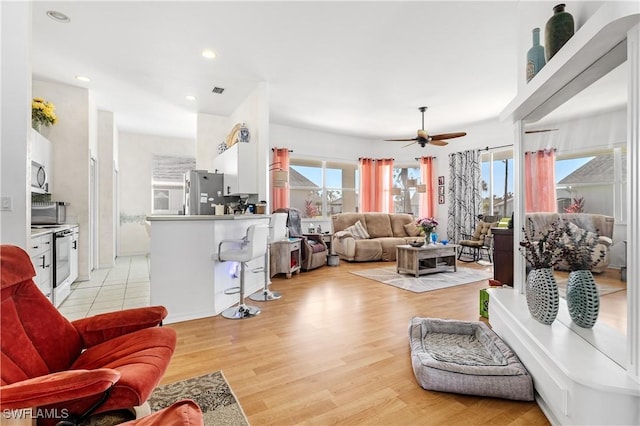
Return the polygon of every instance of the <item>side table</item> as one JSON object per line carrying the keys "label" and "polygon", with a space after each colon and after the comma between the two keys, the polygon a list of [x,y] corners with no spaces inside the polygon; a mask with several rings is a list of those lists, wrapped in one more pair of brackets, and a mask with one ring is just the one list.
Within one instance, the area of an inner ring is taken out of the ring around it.
{"label": "side table", "polygon": [[302,256],[301,247],[302,246],[300,238],[291,238],[283,240],[271,242],[270,249],[270,265],[271,277],[278,273],[285,273],[287,278],[291,278],[292,274],[295,273],[299,274],[300,272]]}

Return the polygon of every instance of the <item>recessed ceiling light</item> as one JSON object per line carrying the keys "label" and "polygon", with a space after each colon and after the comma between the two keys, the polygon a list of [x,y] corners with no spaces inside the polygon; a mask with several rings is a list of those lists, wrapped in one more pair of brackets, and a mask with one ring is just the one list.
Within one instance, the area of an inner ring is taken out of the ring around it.
{"label": "recessed ceiling light", "polygon": [[186,100],[191,101],[195,101],[197,98],[195,96],[191,95],[186,95],[185,98]]}
{"label": "recessed ceiling light", "polygon": [[75,78],[80,81],[85,82],[90,82],[91,80],[90,78],[85,76],[79,75],[78,74]]}
{"label": "recessed ceiling light", "polygon": [[66,15],[60,12],[51,10],[46,12],[46,15],[56,22],[66,23],[70,23],[70,18]]}
{"label": "recessed ceiling light", "polygon": [[216,56],[215,52],[209,49],[204,49],[202,52],[202,56],[205,58],[210,59],[214,59]]}

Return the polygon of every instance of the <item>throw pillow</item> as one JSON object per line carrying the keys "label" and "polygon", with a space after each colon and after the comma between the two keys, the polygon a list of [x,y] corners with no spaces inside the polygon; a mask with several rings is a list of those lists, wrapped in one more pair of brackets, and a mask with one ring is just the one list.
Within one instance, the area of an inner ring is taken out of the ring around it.
{"label": "throw pillow", "polygon": [[421,234],[421,229],[417,227],[418,226],[414,223],[410,223],[403,225],[406,232],[408,236],[414,236],[412,237],[420,236]]}
{"label": "throw pillow", "polygon": [[349,227],[345,228],[344,232],[345,231],[346,231],[352,234],[355,239],[368,239],[371,237],[370,236],[365,228],[359,220],[355,223],[355,224]]}

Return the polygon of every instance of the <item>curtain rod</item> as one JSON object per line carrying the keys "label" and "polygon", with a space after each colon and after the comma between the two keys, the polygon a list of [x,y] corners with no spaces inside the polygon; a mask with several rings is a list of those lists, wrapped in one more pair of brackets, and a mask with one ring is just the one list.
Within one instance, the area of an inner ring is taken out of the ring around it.
{"label": "curtain rod", "polygon": [[491,149],[497,149],[507,147],[511,147],[514,145],[512,144],[509,144],[500,146],[493,147],[489,147],[476,149],[479,151],[488,151]]}
{"label": "curtain rod", "polygon": [[395,161],[395,159],[393,158],[383,158],[377,159],[366,157],[359,157],[358,160],[368,160],[379,161],[383,161],[388,160]]}
{"label": "curtain rod", "polygon": [[428,158],[435,159],[438,157],[432,156],[425,156],[421,157],[417,157],[413,158],[417,161],[418,161],[422,158]]}
{"label": "curtain rod", "polygon": [[[275,151],[277,149],[286,149],[284,148],[272,148],[272,151]],[[294,152],[294,151],[290,149],[287,151],[291,153],[293,152]]]}

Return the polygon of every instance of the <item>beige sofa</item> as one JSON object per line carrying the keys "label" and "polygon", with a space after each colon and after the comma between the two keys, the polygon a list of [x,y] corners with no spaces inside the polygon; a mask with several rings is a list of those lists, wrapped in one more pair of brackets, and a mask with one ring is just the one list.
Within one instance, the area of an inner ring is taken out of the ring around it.
{"label": "beige sofa", "polygon": [[[606,215],[581,213],[526,213],[527,222],[530,217],[533,222],[534,229],[538,231],[542,231],[555,222],[562,226],[564,220],[572,223],[582,230],[599,234],[599,242],[594,251],[593,258],[595,261],[599,256],[601,249],[606,254],[592,269],[593,272],[601,272],[608,267],[610,260],[610,249],[612,241],[614,218]],[[561,260],[557,264],[556,269],[564,270],[568,270],[568,264]]]}
{"label": "beige sofa", "polygon": [[[396,246],[424,238],[416,234],[415,219],[411,214],[363,213],[341,213],[332,216],[333,233],[332,244],[332,250],[342,259],[350,261],[396,261]],[[346,228],[352,227],[359,221],[369,237],[364,239],[356,230]]]}

